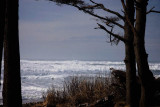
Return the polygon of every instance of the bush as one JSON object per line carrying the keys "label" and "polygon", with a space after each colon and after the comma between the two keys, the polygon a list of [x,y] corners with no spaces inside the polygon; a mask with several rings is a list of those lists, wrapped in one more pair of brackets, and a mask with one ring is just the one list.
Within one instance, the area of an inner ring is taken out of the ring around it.
{"label": "bush", "polygon": [[45,104],[54,106],[55,105],[61,104],[61,105],[65,104],[65,107],[70,106],[76,106],[80,104],[87,103],[91,103],[95,102],[100,99],[105,98],[111,95],[115,97],[113,98],[116,100],[121,99],[125,99],[125,83],[123,83],[121,82],[119,76],[118,78],[112,71],[111,76],[104,76],[88,77],[82,77],[74,76],[76,77],[71,77],[71,80],[65,81],[63,86],[63,90],[56,90],[55,87],[53,87],[49,88],[47,92],[44,96],[45,100],[44,102]]}

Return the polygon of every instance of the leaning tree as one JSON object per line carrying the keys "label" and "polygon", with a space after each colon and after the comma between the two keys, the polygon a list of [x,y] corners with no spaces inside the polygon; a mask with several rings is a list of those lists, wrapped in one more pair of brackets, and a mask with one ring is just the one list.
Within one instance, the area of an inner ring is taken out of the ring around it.
{"label": "leaning tree", "polygon": [[[143,107],[147,107],[150,103],[150,102],[153,97],[155,85],[154,84],[155,80],[153,75],[149,68],[147,57],[148,57],[145,50],[145,34],[146,18],[146,14],[153,12],[159,13],[159,11],[154,11],[156,10],[151,9],[147,12],[146,10],[148,2],[148,0],[121,0],[121,2],[123,9],[122,11],[123,15],[122,15],[118,12],[111,10],[105,7],[103,4],[95,2],[92,0],[88,0],[87,2],[84,0],[48,0],[55,2],[59,5],[64,4],[68,5],[73,6],[86,13],[95,17],[100,21],[103,23],[99,23],[97,28],[105,31],[109,34],[110,40],[110,42],[114,42],[118,43],[119,40],[123,42],[125,45],[125,59],[124,61],[126,65],[126,91],[127,89],[126,96],[126,102],[129,106],[134,107],[138,106],[138,101],[136,101],[136,99],[138,100],[138,96],[136,92],[137,89],[135,89],[136,81],[136,68],[135,59],[136,59],[139,77],[140,77],[141,85],[141,93],[140,106]],[[115,33],[113,33],[113,28],[114,30],[115,26],[120,28],[124,30],[124,35],[120,35]],[[111,17],[98,14],[96,10],[102,10],[111,14],[115,17]],[[124,25],[121,24],[122,20],[124,23]],[[136,15],[135,13],[136,10]]]}
{"label": "leaning tree", "polygon": [[[116,43],[116,45],[119,41],[119,40],[123,42],[125,45],[125,57],[124,61],[126,66],[126,81],[127,79],[126,86],[127,91],[126,94],[126,99],[127,105],[129,105],[132,107],[133,107],[137,106],[138,102],[138,96],[137,90],[135,85],[136,85],[136,68],[134,51],[133,40],[133,33],[126,19],[126,14],[127,14],[132,25],[134,25],[134,12],[135,10],[134,5],[134,1],[132,0],[126,0],[126,7],[127,9],[123,11],[124,14],[122,15],[119,13],[115,11],[109,9],[105,7],[102,3],[98,3],[91,0],[89,0],[89,3],[87,3],[83,0],[49,0],[55,2],[59,5],[60,4],[65,4],[73,6],[86,13],[98,19],[96,20],[99,21],[98,26],[96,29],[101,29],[108,33],[109,35],[109,41],[112,45],[112,43]],[[113,33],[113,31],[116,26],[124,31],[124,35]],[[106,16],[98,14],[100,10],[108,13],[109,13],[114,16]],[[122,25],[121,23],[123,22],[124,24]],[[98,10],[97,12],[95,11]]]}

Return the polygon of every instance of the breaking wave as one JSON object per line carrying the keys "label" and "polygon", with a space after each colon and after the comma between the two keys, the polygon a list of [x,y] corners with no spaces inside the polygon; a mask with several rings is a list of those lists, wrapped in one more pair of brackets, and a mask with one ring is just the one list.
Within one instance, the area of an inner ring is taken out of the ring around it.
{"label": "breaking wave", "polygon": [[[74,76],[91,76],[102,75],[110,73],[110,68],[118,69],[121,70],[125,70],[125,66],[124,62],[120,62],[104,61],[79,61],[75,60],[71,61],[37,61],[21,60],[21,70],[22,90],[22,94],[23,100],[40,99],[42,98],[42,93],[48,89],[49,87],[53,85],[57,87],[61,87],[63,83],[63,82],[67,77]],[[157,77],[159,77],[160,73],[160,63],[149,63],[150,67],[150,68]]]}

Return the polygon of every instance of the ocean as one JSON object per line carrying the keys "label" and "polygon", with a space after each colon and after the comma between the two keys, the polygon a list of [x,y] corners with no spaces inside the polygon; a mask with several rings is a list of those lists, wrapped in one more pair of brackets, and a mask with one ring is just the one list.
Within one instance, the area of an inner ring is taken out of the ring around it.
{"label": "ocean", "polygon": [[[22,95],[23,103],[33,101],[42,100],[42,93],[46,92],[49,87],[53,86],[59,88],[61,88],[63,85],[63,81],[68,78],[74,76],[82,76],[93,77],[99,75],[106,75],[110,73],[110,68],[118,69],[121,70],[125,70],[125,66],[124,62],[112,61],[79,61],[75,60],[71,61],[37,61],[21,60],[21,71],[22,91]],[[149,63],[150,67],[150,68],[155,76],[155,77],[159,77],[160,75],[160,63],[156,62],[157,63]],[[0,97],[2,98],[1,94]]]}

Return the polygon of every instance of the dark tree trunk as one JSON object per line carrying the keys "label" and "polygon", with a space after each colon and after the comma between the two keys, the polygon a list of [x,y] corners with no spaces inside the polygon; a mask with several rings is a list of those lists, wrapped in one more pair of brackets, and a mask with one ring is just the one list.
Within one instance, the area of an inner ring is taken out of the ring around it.
{"label": "dark tree trunk", "polygon": [[[6,7],[5,9],[6,4],[4,3],[6,3],[5,0],[1,0],[0,3],[0,81],[1,81],[1,68],[2,60],[3,46],[4,33],[5,21],[5,11]],[[1,82],[0,82],[0,86],[1,86]]]}
{"label": "dark tree trunk", "polygon": [[149,107],[150,104],[153,97],[153,84],[154,78],[152,73],[149,69],[148,60],[148,54],[146,53],[145,46],[145,34],[146,18],[146,9],[148,0],[137,0],[136,9],[136,23],[135,28],[136,32],[134,36],[134,46],[136,58],[137,64],[138,72],[141,82],[141,92],[140,107]]}
{"label": "dark tree trunk", "polygon": [[5,23],[5,28],[4,45],[4,75],[3,92],[3,103],[4,107],[20,107],[22,106],[21,91],[21,86],[20,69],[20,59],[19,46],[18,21],[18,0],[6,0],[6,13],[5,18],[6,16]]}
{"label": "dark tree trunk", "polygon": [[[128,106],[132,107],[136,107],[139,105],[137,105],[139,100],[138,95],[138,91],[136,87],[137,83],[136,78],[136,67],[135,58],[133,42],[134,36],[130,26],[129,25],[127,21],[125,21],[125,27],[124,34],[125,32],[124,38],[127,39],[128,42],[125,43],[125,60],[124,60],[126,67],[126,102]],[[124,12],[128,15],[127,16],[134,27],[134,14],[135,10],[134,5],[134,1],[132,0],[126,0],[126,12]]]}

